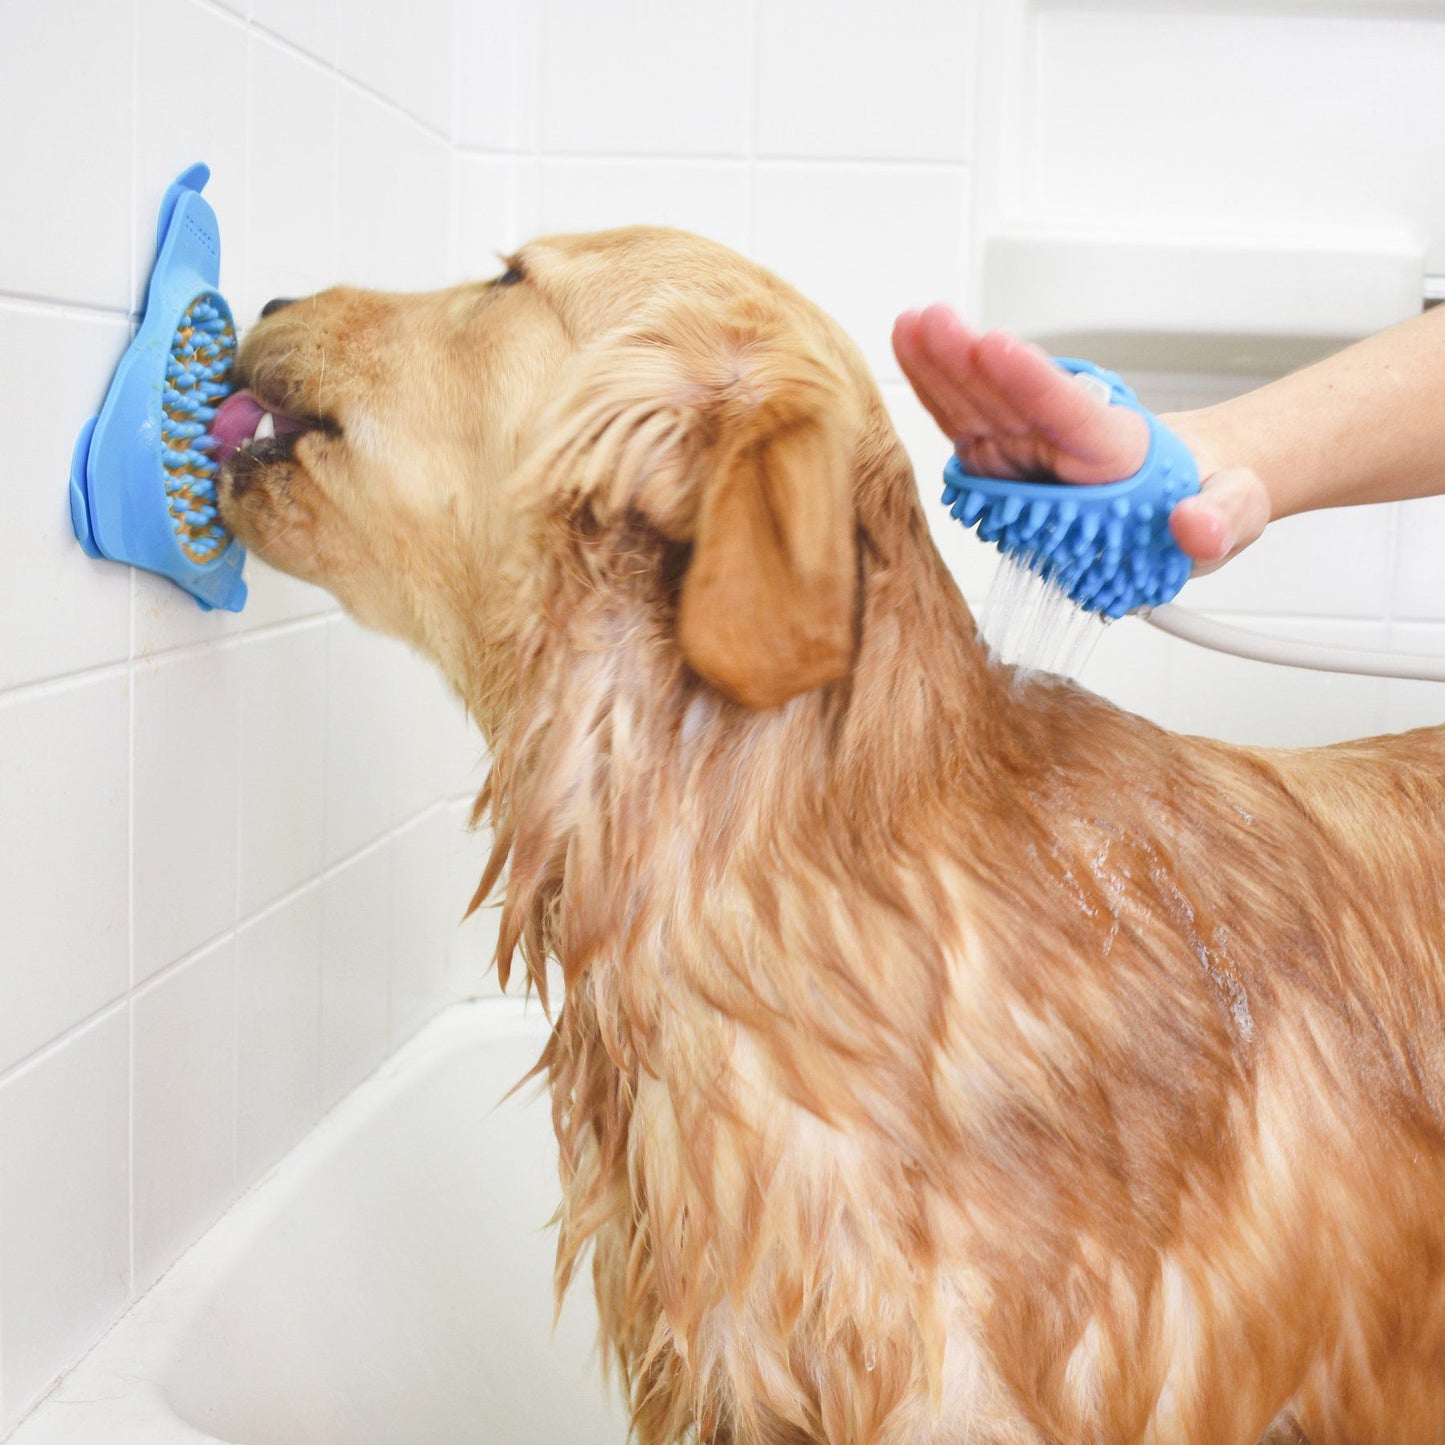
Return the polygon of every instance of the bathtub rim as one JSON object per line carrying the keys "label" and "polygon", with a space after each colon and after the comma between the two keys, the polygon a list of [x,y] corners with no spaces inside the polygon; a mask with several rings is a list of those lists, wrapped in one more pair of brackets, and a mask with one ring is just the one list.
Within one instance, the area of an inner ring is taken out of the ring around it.
{"label": "bathtub rim", "polygon": [[182,1419],[170,1405],[160,1381],[193,1317],[218,1279],[255,1243],[286,1199],[299,1191],[387,1105],[419,1077],[476,1044],[535,1036],[539,1055],[551,1026],[536,999],[485,997],[454,1002],[432,1018],[327,1113],[283,1157],[250,1186],[113,1324],[21,1419],[4,1445],[93,1445],[102,1438],[109,1445],[228,1445]]}

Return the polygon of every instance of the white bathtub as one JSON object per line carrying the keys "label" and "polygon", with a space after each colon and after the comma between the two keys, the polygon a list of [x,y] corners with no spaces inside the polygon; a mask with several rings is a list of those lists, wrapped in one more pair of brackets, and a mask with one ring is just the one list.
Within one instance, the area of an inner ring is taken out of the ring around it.
{"label": "white bathtub", "polygon": [[207,1234],[107,1335],[12,1437],[11,1445],[190,1445],[215,1440],[254,1445],[623,1445],[625,1419],[602,1385],[594,1347],[595,1322],[587,1283],[579,1281],[553,1334],[549,1219],[558,1197],[550,1116],[535,1087],[497,1107],[497,1101],[537,1058],[546,1032],[542,1016],[508,999],[456,1005],[426,1028]]}

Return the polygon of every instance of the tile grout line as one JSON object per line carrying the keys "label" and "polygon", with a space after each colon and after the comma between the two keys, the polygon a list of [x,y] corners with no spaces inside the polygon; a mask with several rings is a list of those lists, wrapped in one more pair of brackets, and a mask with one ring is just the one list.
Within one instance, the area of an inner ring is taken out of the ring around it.
{"label": "tile grout line", "polygon": [[[127,305],[113,305],[0,289],[0,306],[14,310],[41,312],[47,315],[57,315],[71,319],[120,321],[133,322],[137,314]],[[131,285],[130,275],[132,263],[128,250],[127,271],[127,287]]]}
{"label": "tile grout line", "polygon": [[337,62],[326,58],[306,48],[263,22],[253,17],[248,23],[248,28],[253,36],[283,52],[330,75],[335,75],[338,69]]}
{"label": "tile grout line", "polygon": [[248,15],[243,16],[216,0],[191,0],[214,16],[266,41],[295,58],[332,71],[340,81],[378,102],[389,111],[409,122],[435,139],[450,143],[445,128],[436,127],[408,108],[401,102],[341,68],[339,60],[328,62],[272,28]]}
{"label": "tile grout line", "polygon": [[23,1073],[46,1062],[63,1049],[69,1046],[80,1036],[109,1016],[130,1008],[130,992],[126,990],[110,998],[56,1035],[0,1070],[0,1092]]}
{"label": "tile grout line", "polygon": [[209,937],[97,1007],[83,1017],[20,1058],[0,1069],[0,1088],[16,1075],[68,1042],[107,1013],[119,1007],[126,1007],[173,977],[203,954],[234,939],[239,952],[239,938],[243,931],[293,903],[308,890],[319,887],[349,867],[393,842],[399,835],[435,814],[444,813],[459,800],[445,796],[433,800],[299,884],[265,903],[230,926]]}
{"label": "tile grout line", "polygon": [[[552,164],[595,165],[620,169],[667,166],[702,166],[718,169],[745,169],[751,167],[770,169],[815,167],[833,170],[850,167],[890,172],[910,172],[965,173],[971,169],[969,161],[950,157],[926,158],[879,155],[813,155],[759,154],[751,143],[746,150],[731,152],[588,152],[566,151],[545,152],[545,159]],[[460,156],[496,160],[516,156],[515,147],[454,143],[453,150]]]}
{"label": "tile grout line", "polygon": [[131,568],[131,639],[128,657],[97,664],[0,688],[0,708],[50,694],[84,682],[100,682],[127,669],[203,655],[208,651],[221,652],[232,651],[252,641],[268,640],[323,623],[332,615],[331,611],[279,620],[244,631],[226,633],[216,638],[178,644],[149,652],[137,652],[136,647],[135,611],[139,604],[137,593],[137,569]]}

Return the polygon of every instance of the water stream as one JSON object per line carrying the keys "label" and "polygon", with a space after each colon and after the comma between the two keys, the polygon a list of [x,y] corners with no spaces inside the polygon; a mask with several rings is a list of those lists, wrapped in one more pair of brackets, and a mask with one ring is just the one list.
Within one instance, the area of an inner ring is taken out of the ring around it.
{"label": "water stream", "polygon": [[981,613],[982,637],[997,660],[1027,669],[1050,672],[1077,681],[1107,627],[1107,619],[1078,607],[1059,586],[1046,581],[1022,564],[1004,556],[993,579]]}

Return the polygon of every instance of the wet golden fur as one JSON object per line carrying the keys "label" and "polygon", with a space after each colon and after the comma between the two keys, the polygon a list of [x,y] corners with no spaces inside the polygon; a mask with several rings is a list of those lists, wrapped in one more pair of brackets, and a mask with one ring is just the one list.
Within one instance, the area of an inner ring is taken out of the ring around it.
{"label": "wet golden fur", "polygon": [[523,280],[405,298],[339,290],[286,308],[250,334],[241,363],[260,396],[329,425],[239,459],[227,473],[226,516],[262,556],[333,589],[360,619],[408,638],[442,665],[488,737],[495,767],[478,811],[492,818],[497,844],[482,892],[505,879],[499,969],[518,952],[539,989],[555,956],[568,988],[545,1058],[562,1157],[561,1283],[590,1250],[605,1343],[626,1379],[641,1445],[915,1445],[1258,1441],[1394,1445],[1445,1440],[1445,734],[1432,730],[1309,752],[1266,752],[1171,735],[1070,685],[995,668],[929,538],[909,466],[861,360],[835,326],[787,286],[728,251],[677,233],[633,230],[537,242],[518,258]]}

